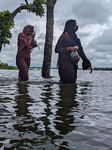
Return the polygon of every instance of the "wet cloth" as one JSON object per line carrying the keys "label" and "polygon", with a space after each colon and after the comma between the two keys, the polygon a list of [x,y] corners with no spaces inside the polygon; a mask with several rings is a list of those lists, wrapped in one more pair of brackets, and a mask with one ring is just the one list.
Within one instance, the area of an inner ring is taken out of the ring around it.
{"label": "wet cloth", "polygon": [[59,39],[56,45],[55,50],[56,53],[59,53],[58,64],[59,68],[59,72],[60,80],[64,83],[69,84],[74,83],[76,82],[77,74],[78,65],[72,62],[71,59],[71,51],[67,51],[67,47],[72,47],[76,45],[77,44],[78,48],[78,50],[77,50],[79,55],[82,59],[84,63],[85,63],[87,67],[86,69],[90,67],[91,65],[90,61],[87,58],[83,50],[83,48],[81,44],[80,39],[77,38],[77,42],[78,43],[75,43],[76,41],[72,38],[71,38],[69,34],[65,33],[66,34],[62,34]]}
{"label": "wet cloth", "polygon": [[32,52],[33,48],[37,46],[37,45],[34,39],[34,27],[30,25],[27,25],[29,26],[24,27],[23,32],[18,35],[18,50],[16,58],[16,64],[19,69],[19,74],[18,76],[20,80],[27,81],[28,79],[28,72],[30,65],[30,53]]}

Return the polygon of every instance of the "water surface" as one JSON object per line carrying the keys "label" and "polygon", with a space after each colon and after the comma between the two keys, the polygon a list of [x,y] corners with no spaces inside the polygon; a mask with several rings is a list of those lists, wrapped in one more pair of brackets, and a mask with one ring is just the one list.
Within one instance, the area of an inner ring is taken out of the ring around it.
{"label": "water surface", "polygon": [[18,70],[0,70],[0,150],[6,149],[17,150],[112,150],[112,86],[112,71],[95,71],[90,76],[89,71],[84,71],[78,70],[78,76],[77,83],[74,85],[59,84],[59,79],[58,75],[57,70],[51,70],[52,79],[43,79],[41,76],[41,70],[29,70],[29,77],[30,77],[28,82],[19,82],[17,79]]}

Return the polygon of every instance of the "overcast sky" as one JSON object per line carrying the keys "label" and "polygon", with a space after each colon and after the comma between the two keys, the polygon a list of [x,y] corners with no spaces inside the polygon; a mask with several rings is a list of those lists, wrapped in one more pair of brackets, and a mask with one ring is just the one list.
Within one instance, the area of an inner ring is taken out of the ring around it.
{"label": "overcast sky", "polygon": [[[52,62],[52,66],[56,67],[57,58],[57,54],[55,54],[54,49],[56,43],[64,28],[65,22],[69,19],[76,19],[79,26],[79,30],[77,32],[78,37],[81,39],[82,45],[85,53],[88,58],[91,62],[93,67],[112,67],[112,14],[112,10],[111,8],[112,4],[112,0],[57,0],[57,2],[55,6],[54,15],[54,34],[53,45]],[[5,63],[16,66],[16,61],[17,44],[17,40],[18,34],[22,31],[24,26],[28,24],[34,25],[34,26],[36,33],[36,39],[40,46],[40,52],[36,47],[35,49],[31,54],[31,66],[42,66],[44,49],[44,45],[46,28],[46,17],[40,18],[31,13],[29,13],[25,10],[24,10],[20,12],[22,13],[17,14],[17,15],[14,20],[15,22],[15,26],[13,30],[12,28],[12,34],[13,36],[11,40],[11,44],[10,45],[6,45],[6,47],[3,47],[2,51],[0,55],[0,60]],[[0,11],[7,10],[11,11],[12,12],[22,3],[24,3],[24,0],[0,0]],[[34,0],[28,0],[29,4],[30,3]],[[79,66],[81,67],[82,60],[81,62],[80,60]]]}

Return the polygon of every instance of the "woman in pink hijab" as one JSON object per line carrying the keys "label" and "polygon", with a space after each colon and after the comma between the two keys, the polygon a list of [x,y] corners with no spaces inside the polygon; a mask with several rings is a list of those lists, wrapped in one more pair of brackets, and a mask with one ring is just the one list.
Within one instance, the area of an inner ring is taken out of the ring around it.
{"label": "woman in pink hijab", "polygon": [[35,34],[34,30],[34,26],[30,25],[28,25],[24,27],[23,32],[18,35],[18,49],[16,59],[16,64],[19,69],[19,75],[18,75],[20,80],[25,81],[29,80],[28,79],[28,72],[30,64],[30,54],[34,48],[35,47],[37,47],[37,44],[35,40],[34,41]]}

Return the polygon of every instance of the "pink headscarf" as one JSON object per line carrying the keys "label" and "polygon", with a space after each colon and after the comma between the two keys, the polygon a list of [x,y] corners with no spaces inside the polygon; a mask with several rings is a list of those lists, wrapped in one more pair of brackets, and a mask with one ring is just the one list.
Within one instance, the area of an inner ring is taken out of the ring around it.
{"label": "pink headscarf", "polygon": [[34,34],[34,26],[30,25],[28,25],[24,27],[23,32],[26,36],[30,36]]}
{"label": "pink headscarf", "polygon": [[[18,39],[18,51],[22,51],[20,50],[25,47],[27,44],[28,49],[31,42],[34,38],[34,34],[35,34],[34,30],[34,26],[30,25],[28,25],[24,27],[23,32],[19,34]],[[32,49],[31,47],[30,49]]]}

